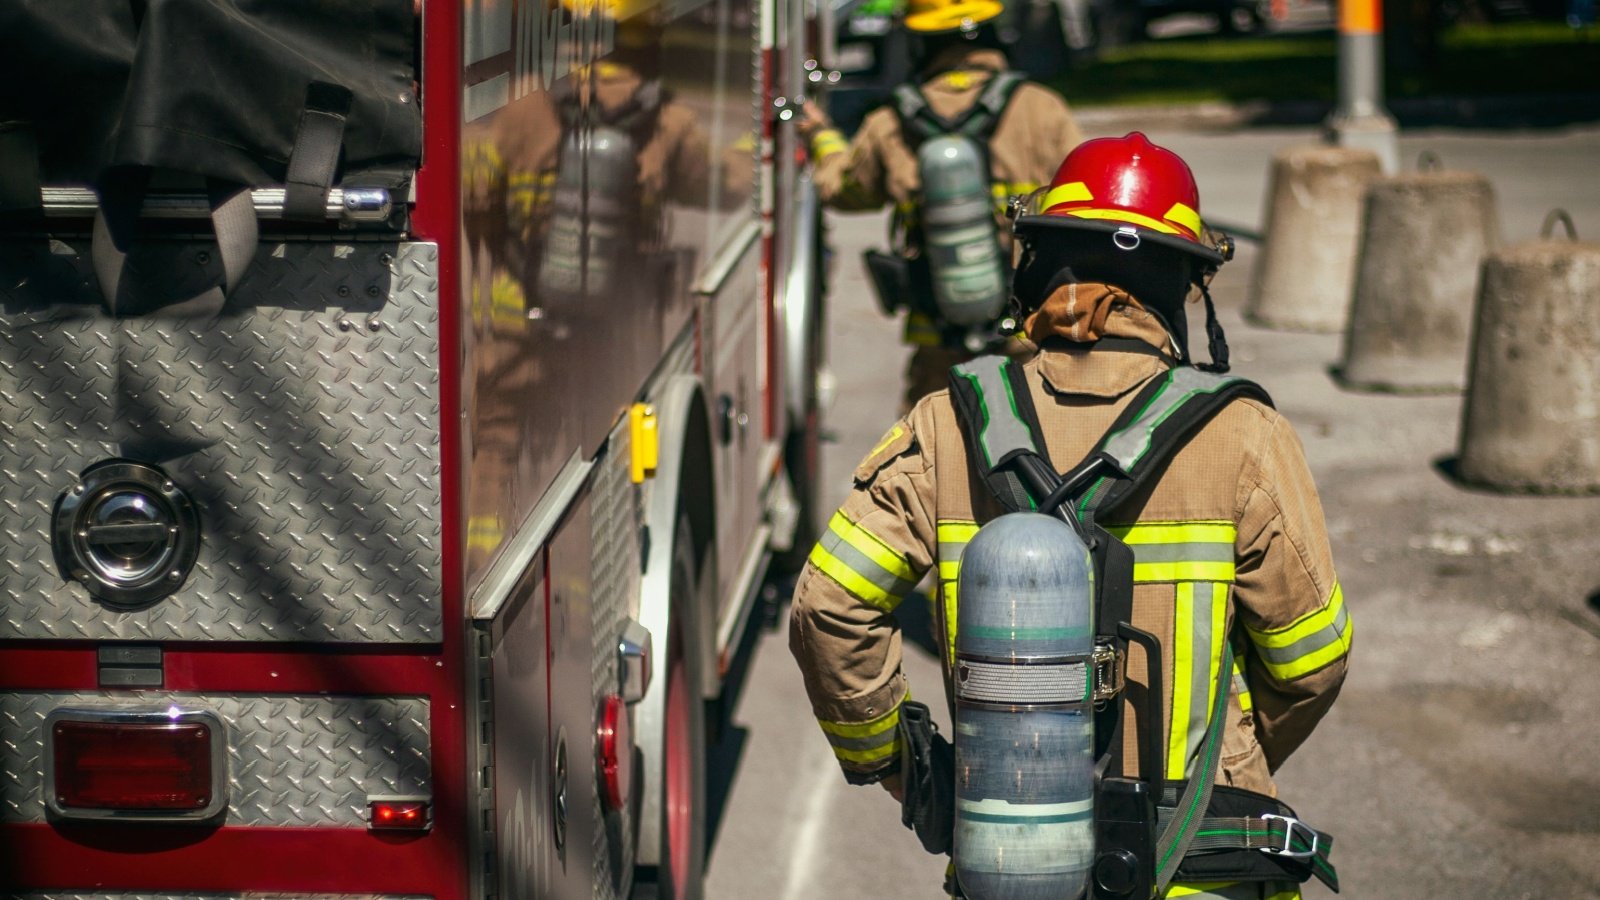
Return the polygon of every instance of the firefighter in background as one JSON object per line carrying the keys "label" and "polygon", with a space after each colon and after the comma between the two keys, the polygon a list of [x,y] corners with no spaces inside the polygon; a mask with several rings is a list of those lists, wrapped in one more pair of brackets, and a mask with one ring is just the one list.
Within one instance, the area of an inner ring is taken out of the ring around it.
{"label": "firefighter in background", "polygon": [[[553,342],[582,340],[618,313],[617,296],[623,296],[632,315],[659,315],[662,307],[680,298],[697,262],[666,242],[673,209],[693,216],[747,202],[754,185],[754,138],[747,133],[714,150],[697,111],[679,100],[662,83],[659,9],[639,0],[551,0],[554,10],[573,21],[588,17],[608,18],[615,44],[605,57],[561,76],[545,89],[527,91],[463,127],[463,223],[468,251],[471,355],[479,369],[464,380],[464,403],[474,422],[473,483],[468,485],[468,554],[474,568],[495,552],[514,525],[509,512],[519,507],[511,489],[532,482],[531,467],[547,442],[567,439],[555,428],[531,428],[512,399],[536,392],[577,390],[584,372],[551,364]],[[618,352],[656,352],[654,347],[613,347]]]}
{"label": "firefighter in background", "polygon": [[[1173,448],[1164,469],[1100,519],[1135,551],[1131,623],[1160,639],[1163,673],[1162,774],[1172,781],[1193,773],[1209,723],[1208,686],[1231,677],[1216,782],[1275,797],[1272,776],[1330,709],[1344,678],[1353,632],[1335,573],[1321,506],[1297,436],[1283,417],[1257,399],[1233,399]],[[1142,390],[1191,366],[1185,304],[1223,260],[1203,228],[1193,176],[1179,157],[1136,134],[1084,143],[1066,158],[1048,189],[1037,191],[1014,227],[1022,248],[1012,311],[1040,352],[1018,369],[1049,459],[1061,468],[1087,456]],[[948,697],[959,616],[956,591],[964,545],[1003,510],[969,450],[950,390],[928,395],[892,428],[854,472],[854,488],[813,551],[795,589],[790,638],[814,712],[850,783],[881,785],[901,798],[899,718],[908,693],[895,608],[927,572],[937,567],[940,594],[934,606]],[[1122,706],[1125,728],[1120,757],[1124,775],[1137,776],[1140,762],[1131,696],[1143,696],[1143,653],[1131,647]],[[1298,898],[1295,885],[1261,882],[1168,891],[1167,896]],[[1211,355],[1225,362],[1226,344],[1205,296]],[[1224,640],[1238,649],[1232,677],[1222,670]],[[980,358],[957,369],[958,375],[986,363]]]}
{"label": "firefighter in background", "polygon": [[[799,127],[809,146],[822,201],[840,211],[868,211],[892,203],[891,254],[868,254],[868,270],[885,310],[907,309],[903,339],[915,348],[906,371],[903,410],[943,384],[948,367],[1000,342],[992,329],[1005,300],[1005,274],[1011,259],[1009,234],[1002,224],[1008,197],[1029,193],[1048,180],[1059,160],[1083,139],[1066,103],[1058,94],[1009,70],[995,22],[1005,7],[997,0],[910,0],[903,23],[911,34],[916,75],[911,83],[896,88],[892,102],[871,112],[848,144],[815,104],[807,105]],[[992,217],[985,219],[963,201],[973,192],[961,182],[974,180]],[[959,164],[968,158],[976,161],[977,178],[963,177]],[[962,294],[953,311],[945,295]],[[946,208],[929,216],[930,203]],[[1014,343],[1007,352],[1024,352]]]}

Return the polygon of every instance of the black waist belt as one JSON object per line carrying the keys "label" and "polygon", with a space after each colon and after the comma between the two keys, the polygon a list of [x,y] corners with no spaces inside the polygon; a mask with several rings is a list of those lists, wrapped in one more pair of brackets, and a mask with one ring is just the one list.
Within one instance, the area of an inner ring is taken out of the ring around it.
{"label": "black waist belt", "polygon": [[[1248,881],[1287,880],[1302,883],[1314,876],[1335,892],[1339,890],[1337,874],[1328,858],[1334,838],[1305,824],[1289,806],[1271,797],[1242,789],[1218,785],[1176,875],[1179,882]],[[1168,782],[1164,799],[1176,798],[1182,782]],[[1171,812],[1164,804],[1159,811],[1163,825]]]}

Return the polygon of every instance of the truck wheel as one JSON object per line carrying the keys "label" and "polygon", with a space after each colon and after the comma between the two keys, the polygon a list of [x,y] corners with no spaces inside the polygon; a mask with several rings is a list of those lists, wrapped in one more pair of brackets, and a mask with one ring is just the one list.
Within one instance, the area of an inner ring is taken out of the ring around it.
{"label": "truck wheel", "polygon": [[661,849],[659,866],[641,872],[634,894],[635,899],[656,898],[663,900],[700,900],[703,892],[707,813],[705,795],[706,713],[699,692],[701,660],[690,650],[684,634],[689,614],[698,600],[697,579],[710,576],[696,564],[693,538],[686,518],[678,524],[671,592],[671,624],[669,628],[663,724],[661,798]]}

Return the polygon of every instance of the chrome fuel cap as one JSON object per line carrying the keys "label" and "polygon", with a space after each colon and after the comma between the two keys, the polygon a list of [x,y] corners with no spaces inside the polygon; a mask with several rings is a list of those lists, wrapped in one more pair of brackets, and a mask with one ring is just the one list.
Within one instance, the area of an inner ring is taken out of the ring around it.
{"label": "chrome fuel cap", "polygon": [[111,460],[93,465],[80,474],[80,482],[58,497],[53,520],[53,551],[63,577],[79,582],[97,599],[118,606],[143,606],[168,596],[181,586],[195,563],[201,539],[198,516],[188,496],[157,466],[121,460]]}

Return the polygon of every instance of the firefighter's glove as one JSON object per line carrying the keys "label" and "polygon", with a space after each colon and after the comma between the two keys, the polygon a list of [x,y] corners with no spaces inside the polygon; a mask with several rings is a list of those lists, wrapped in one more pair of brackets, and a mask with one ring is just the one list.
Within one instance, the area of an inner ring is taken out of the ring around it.
{"label": "firefighter's glove", "polygon": [[900,732],[901,752],[900,776],[903,782],[902,823],[914,831],[926,851],[936,855],[950,853],[953,841],[955,764],[953,745],[938,733],[926,704],[907,700],[901,707],[898,727]]}

